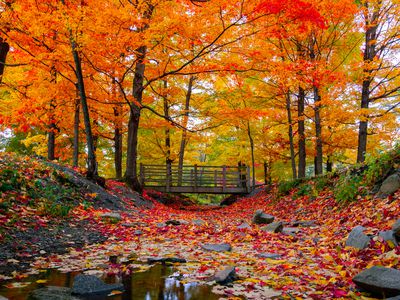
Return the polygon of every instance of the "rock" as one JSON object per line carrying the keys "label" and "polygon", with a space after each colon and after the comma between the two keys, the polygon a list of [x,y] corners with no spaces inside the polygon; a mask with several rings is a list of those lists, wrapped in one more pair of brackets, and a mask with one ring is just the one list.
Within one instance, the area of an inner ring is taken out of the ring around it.
{"label": "rock", "polygon": [[282,229],[282,233],[289,235],[294,236],[298,233],[301,232],[301,229],[292,227],[285,227]]}
{"label": "rock", "polygon": [[[72,296],[70,288],[64,287],[52,286],[48,286],[46,287],[32,291],[29,297],[30,300],[79,300],[79,298]],[[0,296],[0,300],[5,299],[7,298],[1,298]]]}
{"label": "rock", "polygon": [[353,247],[359,249],[364,249],[368,247],[370,243],[371,238],[362,232],[366,229],[365,228],[361,226],[357,226],[353,228],[348,237],[345,244],[346,246]]}
{"label": "rock", "polygon": [[163,223],[158,223],[156,224],[157,228],[162,228],[166,226],[166,223],[165,223],[161,222]]}
{"label": "rock", "polygon": [[269,232],[278,233],[282,232],[283,228],[283,226],[282,222],[275,222],[268,224],[268,225],[261,228],[261,230]]}
{"label": "rock", "polygon": [[384,180],[377,195],[377,196],[382,198],[392,194],[396,192],[396,191],[400,189],[400,175],[398,174],[393,174]]}
{"label": "rock", "polygon": [[101,294],[105,294],[115,290],[123,291],[125,289],[121,283],[113,284],[106,284],[100,279],[95,276],[91,275],[86,275],[78,274],[74,279],[72,287],[72,294],[78,295]]}
{"label": "rock", "polygon": [[282,257],[280,254],[274,253],[260,253],[256,255],[258,256],[257,257],[261,258],[274,259],[278,259]]}
{"label": "rock", "polygon": [[398,220],[394,223],[392,227],[392,231],[393,231],[395,236],[399,239],[400,239],[400,219]]}
{"label": "rock", "polygon": [[397,246],[398,245],[398,241],[397,243],[396,238],[393,231],[392,230],[389,230],[385,231],[381,231],[379,232],[379,236],[383,238],[384,241],[391,243],[393,243],[393,246]]}
{"label": "rock", "polygon": [[108,212],[110,213],[104,213],[100,215],[100,217],[105,219],[108,218],[117,220],[121,220],[122,218],[120,214],[118,213]]}
{"label": "rock", "polygon": [[163,264],[168,263],[185,263],[187,262],[186,259],[175,257],[151,257],[147,259],[147,263],[150,264],[152,264],[160,262]]}
{"label": "rock", "polygon": [[205,221],[200,219],[195,219],[197,220],[193,220],[192,222],[194,225],[201,226],[205,225],[206,223]]}
{"label": "rock", "polygon": [[[5,297],[0,295],[0,300],[7,300],[9,299]],[[42,299],[43,299],[43,298],[42,297]]]}
{"label": "rock", "polygon": [[293,227],[312,227],[316,226],[316,221],[314,220],[310,220],[306,221],[293,221],[292,224]]}
{"label": "rock", "polygon": [[141,235],[144,233],[140,230],[135,230],[134,233],[134,235]]}
{"label": "rock", "polygon": [[218,284],[225,285],[234,281],[238,279],[237,275],[235,271],[235,267],[233,266],[229,266],[231,267],[226,267],[226,268],[216,273],[213,278]]}
{"label": "rock", "polygon": [[353,277],[353,282],[358,286],[373,294],[378,295],[385,297],[397,296],[400,295],[400,270],[378,266],[374,266],[370,268],[365,270]]}
{"label": "rock", "polygon": [[400,300],[400,295],[398,296],[387,298],[385,299],[387,300]]}
{"label": "rock", "polygon": [[253,223],[256,224],[268,224],[273,222],[275,218],[273,216],[265,213],[260,209],[256,211],[253,217]]}
{"label": "rock", "polygon": [[238,228],[236,229],[251,229],[251,227],[248,223],[244,222],[236,227]]}
{"label": "rock", "polygon": [[236,195],[232,195],[226,198],[221,201],[220,206],[228,206],[233,204],[238,201],[238,196]]}
{"label": "rock", "polygon": [[167,225],[172,225],[177,226],[181,225],[181,222],[177,220],[169,220],[164,223]]}
{"label": "rock", "polygon": [[201,248],[205,250],[210,251],[222,252],[231,251],[232,249],[231,245],[227,243],[223,243],[221,244],[205,244],[201,245]]}

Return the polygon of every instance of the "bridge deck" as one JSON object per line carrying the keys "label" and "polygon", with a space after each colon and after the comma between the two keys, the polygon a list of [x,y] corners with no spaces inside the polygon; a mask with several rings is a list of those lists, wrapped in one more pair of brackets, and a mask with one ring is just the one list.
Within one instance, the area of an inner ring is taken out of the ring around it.
{"label": "bridge deck", "polygon": [[163,192],[174,193],[198,193],[221,194],[243,194],[251,192],[253,188],[251,185],[250,172],[250,168],[245,166],[184,166],[180,169],[174,165],[142,165],[140,167],[140,177],[142,185],[146,188],[152,189]]}

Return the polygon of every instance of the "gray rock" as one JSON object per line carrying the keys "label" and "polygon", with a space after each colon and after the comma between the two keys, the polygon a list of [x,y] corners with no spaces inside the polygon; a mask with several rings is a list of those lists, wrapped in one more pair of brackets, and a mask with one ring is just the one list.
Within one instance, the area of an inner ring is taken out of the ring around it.
{"label": "gray rock", "polygon": [[238,226],[237,225],[237,229],[251,229],[251,227],[248,223],[244,222]]}
{"label": "gray rock", "polygon": [[197,220],[193,220],[192,222],[194,225],[201,226],[205,225],[206,223],[205,221],[200,219],[195,219]]}
{"label": "gray rock", "polygon": [[106,284],[100,279],[95,276],[90,275],[86,275],[78,274],[74,279],[72,287],[72,294],[79,295],[101,294],[105,294],[115,290],[123,291],[125,289],[121,283],[113,284]]}
{"label": "gray rock", "polygon": [[370,268],[365,270],[353,277],[353,282],[358,286],[373,294],[382,296],[387,297],[396,296],[400,295],[400,271],[392,268],[388,268],[379,266],[374,266]]}
{"label": "gray rock", "polygon": [[260,253],[256,255],[258,256],[257,257],[261,258],[274,259],[278,259],[282,257],[280,254],[274,253]]}
{"label": "gray rock", "polygon": [[398,245],[398,241],[397,243],[396,238],[393,231],[392,230],[388,230],[386,231],[381,231],[379,232],[379,236],[383,238],[384,241],[393,243],[394,246],[396,246]]}
{"label": "gray rock", "polygon": [[177,226],[181,225],[181,222],[177,220],[168,220],[164,223],[167,225],[172,225]]}
{"label": "gray rock", "polygon": [[134,233],[136,235],[141,235],[144,233],[140,230],[135,230]]}
{"label": "gray rock", "polygon": [[104,213],[100,215],[101,218],[106,219],[108,218],[117,220],[121,220],[122,218],[120,214],[118,213],[108,212],[110,213]]}
{"label": "gray rock", "polygon": [[398,190],[400,189],[400,178],[399,174],[394,174],[385,179],[381,186],[377,196],[380,197],[385,197],[394,193]]}
{"label": "gray rock", "polygon": [[5,297],[0,295],[0,300],[7,300],[9,299]]}
{"label": "gray rock", "polygon": [[157,228],[162,228],[166,226],[166,224],[162,222],[163,223],[158,223],[156,224]]}
{"label": "gray rock", "polygon": [[310,220],[306,221],[293,221],[292,224],[293,227],[312,227],[316,226],[316,221],[314,220]]}
{"label": "gray rock", "polygon": [[225,285],[234,281],[238,279],[237,275],[235,271],[235,267],[233,266],[229,266],[231,267],[226,267],[226,268],[220,271],[219,271],[215,274],[213,279],[217,282],[216,283],[223,285]]}
{"label": "gray rock", "polygon": [[296,227],[285,227],[282,229],[282,233],[293,236],[296,236],[297,233],[301,232],[301,229]]}
{"label": "gray rock", "polygon": [[[72,296],[70,288],[64,287],[52,286],[48,286],[46,287],[32,291],[28,298],[31,300],[79,300],[79,298]],[[7,298],[4,298],[0,297],[1,300],[5,299]]]}
{"label": "gray rock", "polygon": [[224,243],[220,244],[205,244],[201,245],[201,248],[208,251],[222,252],[231,251],[232,249],[231,245],[227,243]]}
{"label": "gray rock", "polygon": [[399,240],[400,238],[400,219],[398,220],[393,224],[392,229],[395,235]]}
{"label": "gray rock", "polygon": [[400,300],[400,295],[398,296],[387,298],[385,299],[387,300]]}
{"label": "gray rock", "polygon": [[282,222],[275,222],[268,224],[268,225],[261,228],[261,230],[269,232],[278,233],[282,232],[283,228],[283,226]]}
{"label": "gray rock", "polygon": [[345,244],[347,246],[359,249],[364,249],[368,247],[370,243],[371,238],[365,234],[364,233],[365,228],[361,226],[357,226],[353,228],[348,237]]}
{"label": "gray rock", "polygon": [[186,259],[175,257],[151,257],[147,259],[147,263],[150,264],[152,264],[160,262],[163,264],[168,263],[185,263],[187,262]]}
{"label": "gray rock", "polygon": [[275,218],[274,217],[274,216],[264,213],[263,210],[260,209],[256,211],[253,217],[253,223],[256,224],[269,224],[273,222]]}

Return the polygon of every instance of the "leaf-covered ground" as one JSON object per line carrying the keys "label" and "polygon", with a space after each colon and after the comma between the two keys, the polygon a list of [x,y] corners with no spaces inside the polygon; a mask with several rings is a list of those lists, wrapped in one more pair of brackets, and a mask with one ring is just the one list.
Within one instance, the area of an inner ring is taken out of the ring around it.
{"label": "leaf-covered ground", "polygon": [[[213,290],[224,298],[245,297],[249,299],[267,299],[275,294],[284,299],[363,299],[368,296],[357,291],[351,279],[361,270],[369,266],[380,265],[400,269],[400,249],[375,237],[367,250],[356,250],[344,246],[348,234],[355,225],[367,227],[370,234],[376,234],[381,230],[388,230],[400,216],[400,193],[385,199],[360,199],[346,206],[337,204],[330,190],[326,189],[316,197],[306,196],[295,198],[294,193],[278,199],[273,193],[262,191],[251,197],[246,197],[227,207],[188,206],[183,209],[162,205],[144,194],[154,205],[152,209],[139,208],[129,204],[129,200],[121,193],[121,183],[108,180],[107,185],[110,191],[123,199],[127,206],[125,210],[119,212],[122,220],[100,217],[110,210],[92,207],[87,199],[79,205],[71,207],[68,217],[63,217],[62,222],[77,224],[84,222],[88,228],[94,228],[109,239],[105,242],[77,248],[71,247],[69,253],[38,256],[31,264],[31,269],[22,273],[15,272],[12,276],[0,275],[1,280],[21,280],[26,274],[36,273],[43,268],[57,268],[64,272],[80,270],[95,274],[111,274],[143,271],[147,266],[136,262],[152,257],[168,256],[184,258],[189,262],[175,265],[184,281],[208,282],[209,277],[226,266],[234,265],[241,279],[226,287],[216,285]],[[39,164],[19,173],[22,184],[16,190],[15,183],[9,182],[14,189],[1,188],[1,238],[3,243],[12,227],[18,226],[22,231],[29,228],[38,229],[55,220],[60,220],[61,216],[49,216],[41,211],[46,200],[27,195],[26,184],[36,184],[38,174],[52,178],[50,169]],[[292,229],[283,233],[270,233],[262,231],[259,226],[251,223],[252,216],[258,208],[287,223],[284,227]],[[233,251],[221,253],[204,251],[200,246],[205,243],[230,243]],[[293,222],[311,220],[314,225],[293,227]],[[281,255],[278,259],[261,258],[259,254],[274,253]],[[164,225],[167,220],[179,220],[181,225]],[[245,221],[251,228],[238,229]],[[111,263],[110,256],[118,256],[118,261]],[[30,160],[25,167],[36,163]],[[35,178],[35,183],[31,183],[30,177]],[[95,194],[84,197],[95,198]]]}

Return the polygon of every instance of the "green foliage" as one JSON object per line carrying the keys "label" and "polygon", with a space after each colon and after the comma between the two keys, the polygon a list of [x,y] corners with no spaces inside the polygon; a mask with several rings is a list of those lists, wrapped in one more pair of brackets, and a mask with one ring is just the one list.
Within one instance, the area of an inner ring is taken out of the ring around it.
{"label": "green foliage", "polygon": [[353,177],[350,173],[348,174],[342,175],[339,179],[336,185],[334,192],[335,197],[338,202],[344,203],[348,202],[353,201],[355,200],[361,186],[362,182],[362,177],[359,175],[353,175]]}
{"label": "green foliage", "polygon": [[54,202],[44,202],[42,207],[41,210],[43,214],[52,216],[56,217],[60,217],[64,218],[68,216],[70,211],[73,209],[73,205],[64,203],[63,204]]}
{"label": "green foliage", "polygon": [[286,195],[294,188],[298,186],[301,182],[301,181],[297,179],[295,180],[287,181],[283,181],[279,183],[278,190],[278,194],[281,195]]}
{"label": "green foliage", "polygon": [[332,180],[330,176],[321,176],[316,178],[315,181],[314,185],[317,192],[319,192],[323,190],[326,187],[330,185]]}
{"label": "green foliage", "polygon": [[312,193],[313,189],[312,185],[311,185],[307,183],[302,183],[304,184],[299,185],[299,187],[295,195],[298,197],[302,196],[309,195]]}
{"label": "green foliage", "polygon": [[23,179],[19,174],[17,170],[9,169],[5,169],[0,171],[0,191],[3,192],[11,191],[20,188],[22,183]]}

